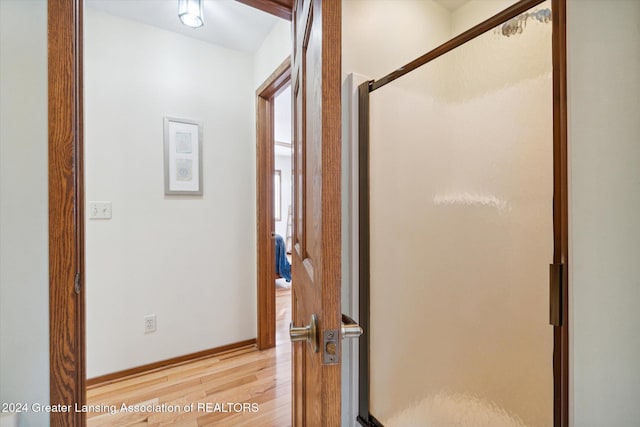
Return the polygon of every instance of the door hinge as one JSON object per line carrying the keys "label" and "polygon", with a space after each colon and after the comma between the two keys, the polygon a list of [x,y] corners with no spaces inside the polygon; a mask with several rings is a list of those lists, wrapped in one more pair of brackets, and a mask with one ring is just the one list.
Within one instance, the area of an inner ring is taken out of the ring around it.
{"label": "door hinge", "polygon": [[76,294],[80,294],[80,289],[81,291],[80,284],[80,276],[79,272],[76,272],[74,280],[74,289]]}
{"label": "door hinge", "polygon": [[560,263],[556,264],[551,264],[549,272],[550,274],[550,286],[549,290],[550,300],[550,314],[549,321],[552,326],[562,326],[562,315],[563,317],[562,309],[563,303],[562,299],[563,291],[563,284],[562,280],[563,276],[563,264]]}

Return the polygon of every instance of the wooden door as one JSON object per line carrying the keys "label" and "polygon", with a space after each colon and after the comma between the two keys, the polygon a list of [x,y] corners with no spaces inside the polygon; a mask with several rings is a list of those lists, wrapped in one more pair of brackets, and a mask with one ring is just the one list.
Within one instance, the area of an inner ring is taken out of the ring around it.
{"label": "wooden door", "polygon": [[[313,314],[317,316],[317,330],[318,348],[315,352],[311,344],[304,342],[293,343],[293,418],[295,426],[340,426],[340,397],[340,359],[341,349],[339,335],[341,324],[340,289],[341,233],[341,105],[340,99],[341,51],[341,2],[336,0],[297,0],[294,7],[293,24],[294,38],[292,80],[294,111],[294,189],[295,204],[292,261],[292,290],[293,324],[298,327],[308,325]],[[331,345],[329,354],[325,354],[325,336],[332,336],[336,338]]]}

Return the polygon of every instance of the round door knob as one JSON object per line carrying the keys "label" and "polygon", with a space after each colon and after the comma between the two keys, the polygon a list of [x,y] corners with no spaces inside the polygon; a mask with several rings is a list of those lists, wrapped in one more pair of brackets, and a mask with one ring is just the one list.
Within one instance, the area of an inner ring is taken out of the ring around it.
{"label": "round door knob", "polygon": [[294,327],[292,322],[289,329],[290,335],[291,342],[305,341],[309,344],[313,352],[318,352],[318,341],[317,320],[317,316],[312,313],[309,325],[301,327]]}

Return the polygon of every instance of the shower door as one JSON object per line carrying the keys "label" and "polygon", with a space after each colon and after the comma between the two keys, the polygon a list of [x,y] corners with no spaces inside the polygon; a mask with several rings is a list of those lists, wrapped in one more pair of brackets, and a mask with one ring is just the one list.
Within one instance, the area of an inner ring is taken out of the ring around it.
{"label": "shower door", "polygon": [[369,93],[369,332],[369,412],[384,426],[485,426],[546,427],[553,426],[553,327],[549,325],[549,264],[553,263],[553,118],[550,4],[545,3]]}

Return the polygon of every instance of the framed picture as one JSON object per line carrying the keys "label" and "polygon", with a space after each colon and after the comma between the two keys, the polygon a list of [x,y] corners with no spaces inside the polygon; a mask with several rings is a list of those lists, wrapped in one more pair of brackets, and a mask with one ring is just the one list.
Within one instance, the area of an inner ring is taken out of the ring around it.
{"label": "framed picture", "polygon": [[203,195],[202,162],[202,125],[198,122],[190,120],[168,117],[164,117],[164,163],[165,195]]}

